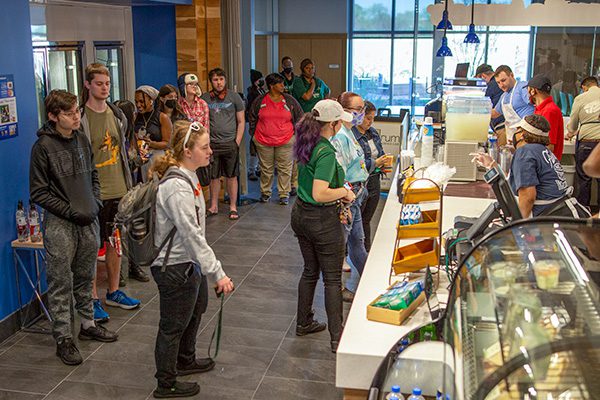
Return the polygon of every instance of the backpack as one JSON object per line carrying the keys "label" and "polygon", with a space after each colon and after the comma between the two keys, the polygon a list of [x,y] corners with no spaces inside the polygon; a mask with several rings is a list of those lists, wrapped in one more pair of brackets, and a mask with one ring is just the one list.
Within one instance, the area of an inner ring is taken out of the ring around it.
{"label": "backpack", "polygon": [[156,208],[156,198],[160,184],[170,179],[182,179],[189,183],[193,190],[193,184],[189,177],[178,169],[173,167],[168,169],[165,175],[160,180],[155,172],[152,179],[145,183],[140,183],[129,191],[120,201],[118,205],[118,211],[115,217],[115,224],[120,230],[123,251],[125,255],[132,263],[144,267],[150,267],[163,248],[168,243],[167,253],[163,265],[167,265],[172,242],[177,229],[175,226],[157,248],[155,244]]}

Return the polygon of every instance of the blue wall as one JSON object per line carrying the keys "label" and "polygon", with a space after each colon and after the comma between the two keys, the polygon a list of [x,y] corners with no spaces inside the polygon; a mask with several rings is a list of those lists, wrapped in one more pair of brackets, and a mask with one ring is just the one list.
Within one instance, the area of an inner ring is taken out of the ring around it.
{"label": "blue wall", "polygon": [[[10,74],[14,76],[15,93],[17,97],[18,125],[18,136],[10,139],[0,140],[0,320],[15,311],[18,306],[15,282],[13,261],[10,242],[16,238],[15,213],[18,199],[29,200],[29,161],[31,148],[36,139],[37,121],[37,105],[35,92],[29,5],[28,0],[13,0],[2,2],[2,11],[0,15],[0,34],[5,40],[0,41],[0,74]],[[23,298],[29,298],[31,292],[23,293]]]}
{"label": "blue wall", "polygon": [[132,7],[135,64],[136,87],[145,84],[153,86],[158,89],[163,85],[169,83],[176,86],[177,78],[177,70],[175,6],[170,5],[162,6],[136,6]]}

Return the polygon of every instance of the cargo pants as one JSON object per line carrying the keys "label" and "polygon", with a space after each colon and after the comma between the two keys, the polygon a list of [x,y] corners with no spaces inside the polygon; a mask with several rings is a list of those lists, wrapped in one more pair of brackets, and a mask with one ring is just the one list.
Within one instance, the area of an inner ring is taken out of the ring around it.
{"label": "cargo pants", "polygon": [[83,319],[94,320],[92,293],[92,283],[95,275],[96,261],[99,245],[99,226],[95,223],[85,226],[80,226],[47,212],[45,216],[43,235],[44,245],[46,253],[49,311],[53,321],[52,331],[56,341],[66,338],[71,338],[73,330],[72,323],[74,317],[72,313],[73,297],[75,301],[75,310]]}

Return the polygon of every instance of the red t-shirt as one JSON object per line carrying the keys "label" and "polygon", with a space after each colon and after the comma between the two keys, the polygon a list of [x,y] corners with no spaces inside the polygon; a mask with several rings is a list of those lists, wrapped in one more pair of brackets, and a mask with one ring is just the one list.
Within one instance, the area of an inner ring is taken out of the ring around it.
{"label": "red t-shirt", "polygon": [[553,101],[552,97],[549,97],[540,104],[535,107],[535,114],[543,116],[547,119],[550,124],[550,130],[549,135],[550,143],[554,145],[554,149],[553,152],[560,162],[563,153],[564,141],[564,122],[561,110],[558,107]]}
{"label": "red t-shirt", "polygon": [[258,119],[255,131],[255,139],[262,145],[275,147],[283,145],[289,142],[294,133],[294,127],[292,123],[292,114],[284,99],[278,102],[274,102],[267,93],[262,101],[258,114]]}

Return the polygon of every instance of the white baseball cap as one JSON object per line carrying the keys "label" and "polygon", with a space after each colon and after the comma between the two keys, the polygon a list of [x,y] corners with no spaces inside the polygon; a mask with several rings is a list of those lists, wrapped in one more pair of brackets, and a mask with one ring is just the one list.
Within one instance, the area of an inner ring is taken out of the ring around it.
{"label": "white baseball cap", "polygon": [[351,122],[353,119],[352,115],[344,110],[342,106],[336,101],[329,99],[319,101],[313,108],[313,111],[317,111],[318,114],[315,119],[322,122],[331,122],[341,120],[345,122]]}

